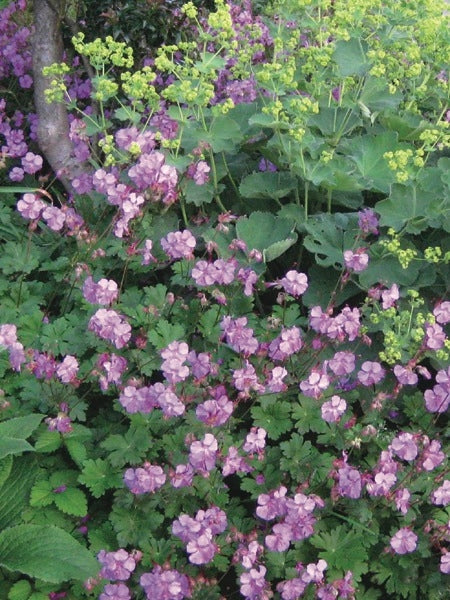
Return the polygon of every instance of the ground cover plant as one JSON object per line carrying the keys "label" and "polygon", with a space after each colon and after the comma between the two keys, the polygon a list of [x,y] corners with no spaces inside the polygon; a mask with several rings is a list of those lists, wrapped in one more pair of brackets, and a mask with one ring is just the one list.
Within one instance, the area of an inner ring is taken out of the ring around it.
{"label": "ground cover plant", "polygon": [[38,127],[32,101],[32,12],[19,0],[4,6],[0,14],[1,77],[0,138],[2,153],[0,371],[2,375],[0,437],[0,596],[10,600],[79,599],[121,600],[308,599],[447,598],[450,567],[448,429],[450,394],[449,340],[450,184],[448,79],[449,47],[446,3],[416,0],[407,3],[358,0],[278,0],[270,5],[217,1],[213,10],[201,10],[192,3],[172,7],[178,35],[171,44],[142,53],[142,34],[137,34],[138,53],[118,28],[104,38],[77,32],[61,63],[45,65],[49,108],[66,111],[72,158],[55,173],[37,145]]}

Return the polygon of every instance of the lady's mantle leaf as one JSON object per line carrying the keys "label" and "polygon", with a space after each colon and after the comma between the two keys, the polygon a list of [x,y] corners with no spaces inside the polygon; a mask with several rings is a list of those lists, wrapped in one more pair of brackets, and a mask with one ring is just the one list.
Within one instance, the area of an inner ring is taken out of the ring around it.
{"label": "lady's mantle leaf", "polygon": [[89,552],[68,533],[54,526],[43,526],[26,524],[11,527],[0,532],[0,565],[8,570],[21,572],[29,576],[53,583],[59,583],[73,579],[82,581],[96,574],[99,569],[98,562]]}

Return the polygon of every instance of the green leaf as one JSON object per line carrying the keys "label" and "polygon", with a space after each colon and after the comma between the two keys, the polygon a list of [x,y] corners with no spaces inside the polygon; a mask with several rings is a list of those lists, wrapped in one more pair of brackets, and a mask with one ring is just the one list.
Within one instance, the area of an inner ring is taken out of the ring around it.
{"label": "green leaf", "polygon": [[0,259],[0,269],[3,273],[3,275],[10,275],[16,273],[21,273],[28,274],[39,266],[39,262],[40,252],[38,247],[33,244],[31,244],[29,249],[26,244],[11,242],[6,242],[2,247],[2,253]]}
{"label": "green leaf", "polygon": [[26,455],[13,458],[13,463],[9,474],[0,489],[0,530],[6,527],[21,522],[23,511],[27,505],[30,491],[38,472],[38,469],[34,455]]}
{"label": "green leaf", "polygon": [[42,453],[52,452],[57,449],[62,445],[62,438],[60,433],[56,431],[49,431],[47,428],[40,432],[35,443],[35,450]]}
{"label": "green leaf", "polygon": [[140,463],[142,458],[150,447],[152,441],[146,429],[142,427],[131,427],[129,431],[124,436],[117,434],[112,435],[102,442],[101,446],[110,452],[108,458],[113,466],[121,467],[127,463],[134,465]]}
{"label": "green leaf", "polygon": [[53,487],[49,481],[45,480],[39,480],[33,487],[31,491],[30,500],[30,505],[34,507],[41,507],[49,505],[53,503],[54,499]]}
{"label": "green leaf", "polygon": [[79,482],[87,486],[94,497],[97,498],[101,497],[107,489],[122,487],[123,486],[121,475],[112,469],[110,465],[107,461],[101,459],[91,460],[84,461],[83,470],[79,478]]}
{"label": "green leaf", "polygon": [[358,104],[362,104],[366,107],[373,111],[396,110],[402,99],[402,95],[400,91],[396,91],[393,95],[389,92],[384,81],[374,77],[368,77],[366,81],[361,93]]}
{"label": "green leaf", "polygon": [[256,211],[250,214],[250,216],[241,218],[236,222],[236,233],[238,238],[246,243],[248,249],[257,249],[261,251],[267,251],[272,245],[282,241],[293,240],[292,243],[295,243],[295,235],[293,231],[295,227],[295,222],[269,213]]}
{"label": "green leaf", "polygon": [[298,186],[297,179],[289,173],[283,172],[268,172],[253,173],[243,178],[239,187],[239,191],[242,197],[247,198],[261,199],[268,198],[277,199],[285,197]]}
{"label": "green leaf", "polygon": [[293,233],[290,238],[271,244],[268,248],[263,250],[263,258],[264,262],[269,262],[274,260],[286,252],[291,246],[295,244],[298,238],[297,234]]}
{"label": "green leaf", "polygon": [[54,501],[56,506],[63,512],[70,515],[81,517],[87,515],[87,501],[84,493],[80,489],[68,487],[65,491],[56,493],[54,495]]}
{"label": "green leaf", "polygon": [[335,45],[335,49],[333,54],[333,58],[339,68],[339,74],[344,77],[352,75],[363,75],[366,73],[370,66],[365,53],[365,47],[359,38],[351,38],[348,41],[338,40]]}
{"label": "green leaf", "polygon": [[397,231],[405,227],[406,231],[410,233],[419,234],[430,226],[437,227],[440,221],[450,213],[450,203],[432,188],[425,189],[420,186],[407,187],[399,184],[392,185],[392,190],[390,197],[377,203],[374,208],[380,215],[380,225],[391,227]]}
{"label": "green leaf", "polygon": [[335,214],[321,214],[310,218],[305,224],[305,228],[308,233],[304,239],[304,245],[309,251],[314,253],[318,264],[325,267],[332,266],[337,269],[341,268],[343,264],[343,251],[353,247],[357,231],[356,219],[354,215],[347,215],[343,213],[337,213]]}
{"label": "green leaf", "polygon": [[25,451],[33,451],[34,449],[25,439],[36,429],[42,420],[44,415],[35,414],[31,414],[23,417],[19,417],[0,422],[0,459],[9,454],[19,454]]}
{"label": "green leaf", "polygon": [[351,529],[350,532],[344,525],[339,525],[337,528],[317,533],[309,539],[310,543],[315,547],[322,550],[319,553],[319,557],[327,561],[329,569],[335,569],[342,573],[351,570],[355,579],[357,582],[361,575],[368,571],[369,567],[367,563],[368,555],[366,548],[367,544],[374,541],[368,537],[365,538],[360,534]]}
{"label": "green leaf", "polygon": [[211,203],[216,193],[213,184],[209,182],[201,185],[196,184],[195,181],[187,179],[183,182],[182,189],[185,199],[188,204],[193,204],[198,207],[207,204]]}
{"label": "green leaf", "polygon": [[390,187],[395,181],[395,175],[389,167],[384,155],[387,151],[394,151],[398,149],[397,134],[391,131],[387,131],[376,135],[369,134],[361,136],[356,136],[350,139],[345,145],[359,172],[364,181],[367,190],[374,189],[385,193],[389,193]]}
{"label": "green leaf", "polygon": [[255,406],[250,410],[254,421],[254,426],[263,428],[267,431],[268,437],[275,440],[291,428],[292,422],[290,418],[291,406],[289,402],[279,401],[275,397],[261,396],[261,406]]}
{"label": "green leaf", "polygon": [[292,416],[293,420],[296,420],[295,425],[297,429],[300,433],[305,433],[309,431],[313,431],[317,433],[324,433],[327,431],[328,427],[321,417],[320,409],[319,405],[315,399],[301,395],[300,394],[298,404],[295,404],[292,409]]}
{"label": "green leaf", "polygon": [[150,331],[148,335],[148,340],[155,346],[157,350],[161,350],[169,345],[173,341],[182,339],[185,335],[185,329],[180,323],[171,324],[165,319],[160,319],[157,324],[154,330]]}
{"label": "green leaf", "polygon": [[97,560],[79,543],[68,533],[56,527],[25,524],[8,528],[0,532],[0,565],[11,571],[17,571],[36,578],[53,583],[60,583],[73,579],[84,581],[98,572],[99,568]]}
{"label": "green leaf", "polygon": [[87,451],[86,447],[84,443],[75,439],[65,438],[65,445],[73,461],[79,466],[86,460],[87,455]]}
{"label": "green leaf", "polygon": [[30,583],[26,580],[19,580],[12,586],[8,594],[8,600],[28,600],[32,590]]}

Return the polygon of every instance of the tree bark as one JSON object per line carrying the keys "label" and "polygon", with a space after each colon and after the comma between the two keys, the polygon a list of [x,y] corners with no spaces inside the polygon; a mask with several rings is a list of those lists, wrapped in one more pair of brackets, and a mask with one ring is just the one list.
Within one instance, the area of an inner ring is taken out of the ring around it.
{"label": "tree bark", "polygon": [[61,103],[47,103],[45,96],[45,90],[50,87],[51,77],[44,77],[41,69],[56,62],[61,62],[63,58],[63,45],[61,31],[61,22],[64,18],[65,0],[34,0],[34,26],[33,55],[34,98],[36,112],[38,119],[37,137],[40,148],[57,176],[69,193],[73,192],[71,181],[78,174],[83,171],[83,167],[74,159],[72,143],[69,136],[69,123],[67,111],[65,105]]}

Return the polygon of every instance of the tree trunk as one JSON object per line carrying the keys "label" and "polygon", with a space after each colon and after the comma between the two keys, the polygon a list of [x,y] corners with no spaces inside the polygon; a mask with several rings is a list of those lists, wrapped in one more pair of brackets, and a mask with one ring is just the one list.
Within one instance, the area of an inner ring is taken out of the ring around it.
{"label": "tree trunk", "polygon": [[61,103],[47,103],[44,92],[50,85],[51,77],[43,77],[42,68],[63,60],[63,46],[61,32],[61,22],[64,18],[65,0],[34,0],[34,20],[33,59],[34,93],[35,107],[38,119],[38,127],[37,134],[39,146],[53,170],[68,192],[72,192],[71,180],[84,169],[74,158],[72,142],[69,137],[69,124],[67,111],[65,105]]}

